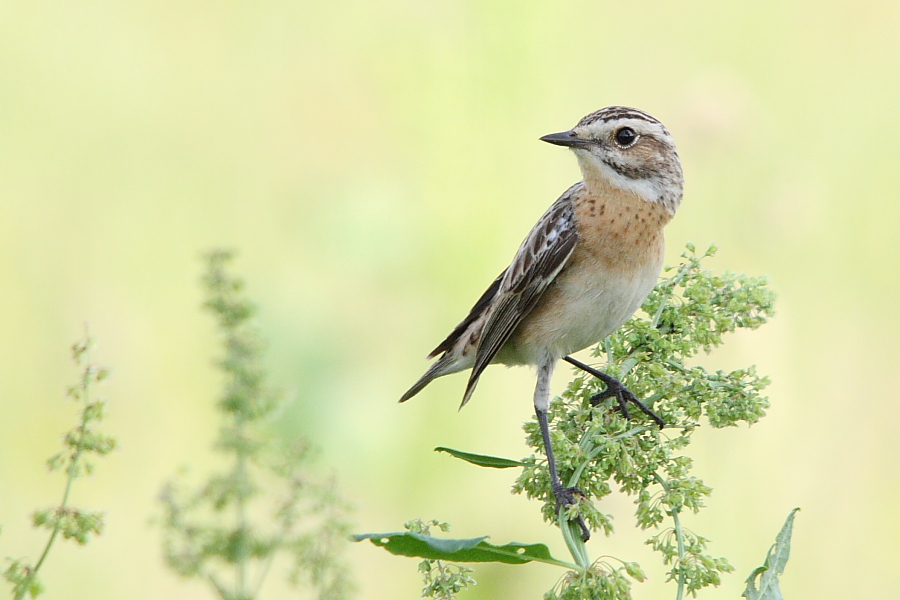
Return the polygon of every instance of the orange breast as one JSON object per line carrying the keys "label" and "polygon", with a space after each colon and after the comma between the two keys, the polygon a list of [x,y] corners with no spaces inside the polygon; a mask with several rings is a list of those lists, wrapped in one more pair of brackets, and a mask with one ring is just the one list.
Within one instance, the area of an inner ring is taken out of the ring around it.
{"label": "orange breast", "polygon": [[606,186],[599,189],[595,184],[590,193],[586,192],[576,199],[575,206],[579,238],[575,251],[570,259],[572,263],[597,263],[593,268],[604,269],[625,274],[639,271],[649,263],[660,261],[664,246],[663,228],[673,216],[668,210],[659,204],[647,201],[634,194]]}

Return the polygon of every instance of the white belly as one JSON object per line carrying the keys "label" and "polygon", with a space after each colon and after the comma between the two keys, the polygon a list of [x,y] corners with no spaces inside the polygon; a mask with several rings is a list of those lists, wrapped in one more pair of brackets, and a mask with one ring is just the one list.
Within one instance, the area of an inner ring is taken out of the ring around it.
{"label": "white belly", "polygon": [[523,322],[497,357],[497,362],[510,365],[519,364],[538,364],[546,354],[558,359],[597,343],[621,327],[641,305],[657,281],[662,262],[654,262],[628,276],[591,269],[572,269],[563,271],[532,312]]}

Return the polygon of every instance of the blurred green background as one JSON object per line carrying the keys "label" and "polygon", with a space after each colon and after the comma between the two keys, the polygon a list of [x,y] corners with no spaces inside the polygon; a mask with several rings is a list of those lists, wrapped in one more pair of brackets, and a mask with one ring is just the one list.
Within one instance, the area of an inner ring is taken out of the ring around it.
{"label": "blurred green background", "polygon": [[[201,473],[215,462],[208,451],[217,427],[213,404],[221,381],[211,362],[219,352],[211,318],[200,311],[200,252],[223,245],[240,251],[235,267],[258,305],[272,381],[293,394],[283,429],[310,437],[354,506],[355,531],[391,531],[415,516],[450,521],[459,537],[491,534],[493,541],[547,542],[558,557],[567,555],[558,532],[541,522],[535,504],[508,493],[514,473],[482,470],[430,451],[437,444],[516,458],[526,454],[520,425],[530,417],[533,376],[527,369],[490,369],[470,406],[457,413],[464,376],[444,378],[407,405],[395,400],[426,368],[425,354],[461,319],[548,205],[579,176],[573,156],[536,138],[571,127],[581,116],[609,104],[635,105],[665,121],[678,143],[686,177],[686,199],[667,233],[671,264],[688,241],[722,247],[711,268],[771,275],[779,316],[761,330],[734,336],[703,364],[722,369],[755,364],[772,378],[770,415],[753,428],[700,432],[691,451],[698,475],[715,489],[708,508],[685,525],[712,539],[711,554],[730,558],[738,571],[702,598],[736,599],[792,507],[802,506],[783,589],[786,598],[894,598],[900,534],[897,384],[900,190],[900,2],[884,1],[641,2],[424,0],[214,2],[0,1],[0,384],[0,556],[37,556],[45,537],[27,525],[31,510],[58,501],[63,477],[45,474],[44,463],[74,420],[75,408],[62,397],[76,373],[67,352],[87,321],[99,344],[94,358],[113,368],[107,428],[122,446],[75,489],[75,503],[108,511],[107,532],[84,548],[59,543],[45,567],[46,598],[211,598],[202,584],[182,582],[162,565],[158,532],[149,525],[161,484],[185,462]],[[367,544],[348,548],[363,599],[417,598],[421,586],[414,559],[396,558]],[[657,558],[642,544],[648,533],[634,531],[631,500],[616,496],[603,506],[616,515],[617,535],[590,541],[589,551],[642,562],[652,578],[635,588],[635,598],[672,597]],[[477,567],[478,585],[467,598],[538,598],[563,573],[551,566]],[[554,389],[561,390],[571,371],[560,367]]]}

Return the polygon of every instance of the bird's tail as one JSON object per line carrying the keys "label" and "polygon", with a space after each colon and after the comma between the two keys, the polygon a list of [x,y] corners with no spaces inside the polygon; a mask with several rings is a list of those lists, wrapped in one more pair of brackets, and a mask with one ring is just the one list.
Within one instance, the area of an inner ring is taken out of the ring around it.
{"label": "bird's tail", "polygon": [[405,402],[417,394],[433,380],[444,375],[456,372],[461,369],[456,368],[456,361],[451,357],[449,353],[445,353],[434,363],[429,368],[421,378],[400,398],[399,402]]}

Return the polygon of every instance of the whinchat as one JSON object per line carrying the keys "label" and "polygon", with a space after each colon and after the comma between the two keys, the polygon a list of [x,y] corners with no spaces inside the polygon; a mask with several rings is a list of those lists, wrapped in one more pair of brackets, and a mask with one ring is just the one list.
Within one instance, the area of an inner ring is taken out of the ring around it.
{"label": "whinchat", "polygon": [[[533,365],[538,369],[534,403],[546,452],[553,491],[559,505],[574,504],[574,490],[562,486],[555,465],[547,420],[551,375],[560,358],[602,379],[608,388],[594,399],[615,397],[624,415],[628,417],[627,402],[632,402],[662,426],[662,421],[617,380],[568,356],[600,341],[621,327],[642,304],[660,276],[664,255],[664,228],[678,209],[683,193],[683,174],[674,139],[662,123],[642,110],[614,105],[584,116],[572,130],[543,136],[540,140],[572,149],[584,177],[550,206],[521,244],[509,267],[496,278],[462,322],[428,356],[439,357],[399,401],[409,400],[435,378],[472,368],[461,406],[468,402],[484,369],[490,364]],[[580,518],[583,537],[587,540],[589,532]]]}

